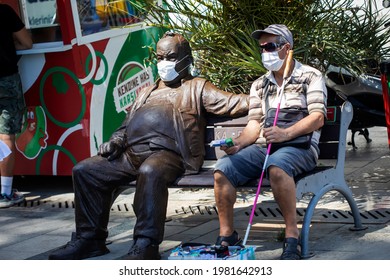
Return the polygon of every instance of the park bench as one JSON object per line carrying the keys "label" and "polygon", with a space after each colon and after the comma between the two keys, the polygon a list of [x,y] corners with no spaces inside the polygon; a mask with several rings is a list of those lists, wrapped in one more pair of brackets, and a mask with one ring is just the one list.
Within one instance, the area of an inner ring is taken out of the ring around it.
{"label": "park bench", "polygon": [[[320,199],[327,193],[331,191],[337,191],[344,196],[349,204],[354,220],[354,226],[350,230],[361,230],[366,228],[362,226],[359,211],[351,190],[347,184],[344,177],[344,171],[346,147],[346,140],[348,128],[353,116],[353,109],[351,103],[347,101],[341,106],[329,107],[328,112],[327,120],[323,126],[320,141],[320,159],[332,159],[336,160],[336,164],[332,165],[320,165],[310,172],[301,175],[295,178],[296,184],[296,196],[297,200],[301,200],[305,196],[311,193],[311,198],[304,215],[301,233],[301,251],[303,259],[312,256],[309,252],[309,233],[311,221],[316,206]],[[177,188],[206,188],[213,187],[214,182],[213,175],[213,163],[225,153],[218,148],[209,147],[208,143],[215,139],[220,139],[237,136],[241,133],[247,122],[247,117],[235,118],[226,118],[210,116],[207,121],[207,126],[205,144],[205,163],[198,174],[188,175],[181,177],[170,187]],[[239,188],[258,188],[258,180],[254,180],[243,186]]]}

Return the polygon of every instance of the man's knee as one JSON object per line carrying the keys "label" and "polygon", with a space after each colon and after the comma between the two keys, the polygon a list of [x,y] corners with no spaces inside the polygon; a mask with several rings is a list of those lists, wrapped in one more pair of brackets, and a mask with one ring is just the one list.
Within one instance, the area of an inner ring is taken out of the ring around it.
{"label": "man's knee", "polygon": [[159,171],[155,169],[154,165],[146,164],[144,164],[140,166],[139,170],[138,170],[140,174],[147,176],[149,176],[153,174],[154,172],[158,172]]}
{"label": "man's knee", "polygon": [[77,163],[73,168],[72,171],[73,176],[79,176],[79,175],[84,173],[85,169],[85,164],[82,162]]}
{"label": "man's knee", "polygon": [[214,172],[214,193],[217,205],[219,207],[230,206],[228,207],[233,206],[236,200],[236,190],[232,184],[230,182],[223,172],[222,172],[218,170]]}
{"label": "man's knee", "polygon": [[91,172],[96,173],[98,168],[97,167],[94,163],[94,162],[93,158],[88,158],[79,162],[73,167],[72,172],[73,176],[76,177],[84,176],[91,173]]}
{"label": "man's knee", "polygon": [[223,186],[226,183],[227,179],[225,175],[222,171],[216,170],[214,173],[214,187],[219,187]]}
{"label": "man's knee", "polygon": [[153,178],[157,178],[164,179],[167,172],[163,166],[163,162],[162,162],[155,160],[150,160],[148,161],[143,163],[140,167],[138,171],[140,176],[144,176],[149,179]]}
{"label": "man's knee", "polygon": [[286,187],[289,186],[295,185],[294,178],[289,175],[282,169],[276,166],[271,166],[268,170],[269,178],[271,186],[273,191],[277,191]]}
{"label": "man's knee", "polygon": [[179,176],[183,174],[184,170],[181,159],[180,160],[178,156],[171,152],[163,151],[151,156],[142,163],[138,170],[139,175],[150,180],[156,179],[162,182],[166,182],[171,183],[176,180]]}
{"label": "man's knee", "polygon": [[216,192],[221,191],[225,191],[223,192],[229,191],[229,193],[234,192],[235,192],[235,187],[230,181],[227,177],[222,171],[216,170],[214,173],[214,189]]}
{"label": "man's knee", "polygon": [[280,168],[276,166],[270,166],[268,170],[268,172],[270,180],[274,181],[278,181],[281,180],[287,176],[289,175],[286,172]]}

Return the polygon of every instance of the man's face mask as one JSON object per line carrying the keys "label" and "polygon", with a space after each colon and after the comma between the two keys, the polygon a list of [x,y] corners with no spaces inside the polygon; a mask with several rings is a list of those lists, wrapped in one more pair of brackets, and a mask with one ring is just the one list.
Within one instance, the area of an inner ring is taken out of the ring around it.
{"label": "man's face mask", "polygon": [[177,78],[182,71],[188,68],[190,64],[189,64],[181,70],[178,73],[175,68],[176,64],[187,58],[188,55],[184,57],[179,61],[175,62],[176,61],[171,61],[163,60],[157,63],[158,72],[160,77],[162,81],[167,82],[173,81],[173,80]]}
{"label": "man's face mask", "polygon": [[263,52],[262,55],[262,61],[263,65],[267,70],[274,71],[278,71],[282,66],[284,62],[284,59],[280,59],[278,54],[280,50],[279,51],[267,52]]}

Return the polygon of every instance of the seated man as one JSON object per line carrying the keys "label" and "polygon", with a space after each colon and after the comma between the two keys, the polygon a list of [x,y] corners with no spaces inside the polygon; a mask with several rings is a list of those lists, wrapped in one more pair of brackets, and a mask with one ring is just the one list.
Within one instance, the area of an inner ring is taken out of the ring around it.
{"label": "seated man", "polygon": [[[280,93],[283,80],[283,74],[286,67],[286,58],[293,45],[293,38],[289,29],[285,25],[273,24],[262,30],[257,30],[252,33],[252,37],[258,40],[262,51],[262,63],[269,71],[253,83],[250,93],[250,105],[248,123],[240,136],[234,139],[234,147],[222,148],[228,155],[220,159],[215,166],[214,179],[215,179],[214,192],[219,215],[220,229],[220,235],[217,240],[216,245],[235,245],[241,241],[233,226],[233,209],[236,198],[236,187],[261,176],[263,165],[267,151],[267,143],[279,143],[288,141],[302,135],[313,132],[310,149],[287,146],[280,148],[270,155],[266,164],[266,174],[270,182],[275,199],[281,209],[285,223],[285,239],[281,259],[300,259],[300,254],[298,240],[299,234],[296,215],[296,193],[294,177],[301,173],[312,170],[316,166],[319,152],[318,144],[320,135],[320,129],[323,125],[326,114],[326,107],[327,93],[323,76],[318,70],[293,60],[284,93]],[[277,127],[264,128],[265,115],[268,108],[276,107],[280,100],[278,94],[284,94],[280,108],[298,108],[307,109],[310,114],[294,125],[284,129]]]}
{"label": "seated man", "polygon": [[187,69],[193,62],[192,52],[188,41],[181,35],[169,31],[157,42],[157,66],[160,77],[155,84],[141,91],[121,127],[113,134],[108,142],[100,145],[99,154],[78,163],[73,170],[73,178],[75,197],[75,211],[76,233],[70,242],[50,255],[48,259],[84,259],[109,253],[105,243],[108,233],[107,227],[109,219],[110,208],[120,191],[120,187],[136,179],[136,190],[134,200],[134,208],[137,220],[134,227],[133,242],[125,259],[160,259],[159,245],[163,240],[168,198],[168,187],[184,174],[197,173],[203,164],[204,152],[205,117],[207,112],[218,115],[239,116],[247,114],[249,106],[249,95],[239,95],[220,90],[205,79],[192,77]]}

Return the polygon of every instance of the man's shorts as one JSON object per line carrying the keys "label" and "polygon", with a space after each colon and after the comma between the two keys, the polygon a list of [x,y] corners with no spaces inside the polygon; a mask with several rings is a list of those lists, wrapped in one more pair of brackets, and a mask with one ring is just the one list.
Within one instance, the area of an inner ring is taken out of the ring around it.
{"label": "man's shorts", "polygon": [[[250,180],[260,178],[265,160],[267,149],[254,144],[247,147],[232,155],[226,155],[218,160],[213,171],[222,171],[235,188],[236,187],[244,184]],[[317,157],[313,147],[309,149],[304,149],[292,147],[284,147],[279,149],[269,156],[267,161],[266,172],[270,166],[277,166],[286,172],[289,176],[294,177],[304,172],[310,171],[316,167],[317,163]],[[268,171],[264,174],[268,179]]]}
{"label": "man's shorts", "polygon": [[15,134],[20,132],[22,127],[23,115],[26,107],[20,78],[19,74],[15,74],[13,75],[0,78],[0,134],[6,134],[10,135]]}

